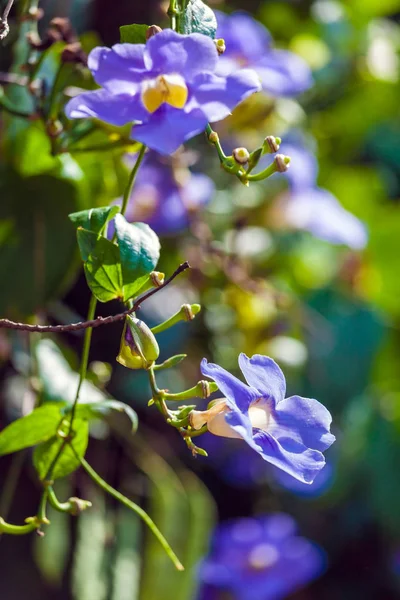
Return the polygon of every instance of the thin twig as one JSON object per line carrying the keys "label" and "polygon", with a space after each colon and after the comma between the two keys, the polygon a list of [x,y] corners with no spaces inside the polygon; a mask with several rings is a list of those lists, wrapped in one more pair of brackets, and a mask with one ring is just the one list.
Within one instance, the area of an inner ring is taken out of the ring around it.
{"label": "thin twig", "polygon": [[8,0],[2,16],[0,19],[0,40],[2,40],[8,35],[9,31],[8,18],[9,14],[14,2],[14,0]]}
{"label": "thin twig", "polygon": [[90,327],[95,328],[100,326],[112,324],[125,319],[126,316],[137,310],[143,302],[172,282],[178,275],[190,267],[187,261],[180,265],[170,277],[160,286],[148,292],[138,299],[130,309],[116,315],[112,315],[105,317],[98,317],[92,320],[65,325],[34,325],[15,322],[8,319],[0,319],[0,328],[28,331],[29,332],[54,333],[60,333],[84,330]]}

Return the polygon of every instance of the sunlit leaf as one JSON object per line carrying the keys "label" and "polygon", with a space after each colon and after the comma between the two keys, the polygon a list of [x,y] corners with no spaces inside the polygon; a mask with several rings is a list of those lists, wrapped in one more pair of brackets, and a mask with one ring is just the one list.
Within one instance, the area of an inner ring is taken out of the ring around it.
{"label": "sunlit leaf", "polygon": [[119,206],[108,206],[106,207],[92,208],[90,209],[70,214],[69,218],[76,226],[96,233],[100,233],[106,223],[119,212]]}
{"label": "sunlit leaf", "polygon": [[106,302],[123,296],[122,287],[122,277],[119,251],[117,245],[104,237],[100,236],[93,232],[82,228],[78,228],[77,233],[78,244],[83,262],[87,283],[95,297],[102,302]]}
{"label": "sunlit leaf", "polygon": [[148,275],[156,266],[158,262],[160,254],[160,243],[158,237],[155,233],[147,224],[141,223],[128,223],[122,214],[117,214],[115,218],[115,228],[119,249],[124,287],[124,300],[131,298],[143,285],[146,281]]}
{"label": "sunlit leaf", "polygon": [[13,422],[0,432],[0,455],[6,455],[31,446],[44,442],[54,436],[61,421],[62,417],[60,405],[49,403],[36,409],[31,413]]}
{"label": "sunlit leaf", "polygon": [[211,8],[208,7],[205,3],[200,0],[189,0],[186,6],[182,20],[182,33],[187,34],[196,33],[200,33],[208,36],[214,39],[217,28],[217,23],[215,15]]}
{"label": "sunlit leaf", "polygon": [[[33,463],[40,479],[45,479],[48,473],[49,469],[65,441],[59,437],[53,437],[35,448],[33,455]],[[51,478],[55,479],[67,476],[76,470],[80,466],[80,462],[69,445],[70,444],[66,444],[61,455],[57,462],[55,467],[51,474]],[[89,426],[87,421],[82,419],[75,419],[73,429],[75,435],[70,443],[79,457],[84,457],[88,443],[89,433]]]}

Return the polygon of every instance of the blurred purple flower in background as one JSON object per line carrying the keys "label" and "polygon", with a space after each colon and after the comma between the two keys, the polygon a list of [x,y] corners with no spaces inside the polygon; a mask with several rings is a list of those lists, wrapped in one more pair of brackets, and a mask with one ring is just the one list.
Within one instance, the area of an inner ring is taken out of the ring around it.
{"label": "blurred purple flower in background", "polygon": [[250,67],[256,71],[261,81],[263,90],[275,96],[295,96],[311,87],[313,81],[310,69],[303,59],[291,52],[284,50],[280,50],[272,48],[272,40],[268,30],[248,13],[240,11],[235,12],[229,16],[215,10],[218,24],[217,37],[225,39],[226,49],[220,60],[217,72],[227,74],[234,72],[239,67]]}
{"label": "blurred purple flower in background", "polygon": [[209,202],[214,192],[215,187],[213,181],[205,175],[192,173],[182,162],[182,155],[175,155],[170,158],[161,156],[151,150],[145,157],[138,174],[132,194],[130,198],[125,216],[129,222],[140,221],[149,224],[152,229],[161,235],[177,232],[188,227],[191,214],[198,210]]}
{"label": "blurred purple flower in background", "polygon": [[323,453],[336,439],[330,432],[331,416],[328,410],[317,400],[294,396],[285,399],[286,385],[285,377],[279,367],[271,358],[261,355],[255,355],[249,359],[243,352],[239,357],[239,365],[248,383],[248,386],[218,365],[203,360],[201,364],[201,372],[215,381],[225,398],[216,402],[206,411],[192,411],[192,427],[199,430],[205,423],[211,433],[222,437],[241,438],[265,460],[305,483],[311,483],[325,464]]}
{"label": "blurred purple flower in background", "polygon": [[236,600],[279,600],[320,575],[326,566],[323,552],[315,544],[297,535],[296,524],[290,516],[283,514],[276,514],[251,519],[240,519],[223,523],[217,527],[213,539],[210,553],[200,566],[199,571],[200,590],[199,600],[215,600],[220,597],[215,593],[217,589],[231,592]]}
{"label": "blurred purple flower in background", "polygon": [[333,194],[326,190],[317,186],[318,164],[314,155],[299,144],[283,143],[279,151],[291,157],[290,168],[285,174],[289,181],[291,193],[284,209],[284,217],[287,224],[297,229],[308,231],[313,235],[318,238],[334,244],[343,244],[354,249],[362,249],[367,243],[367,233],[365,225],[356,217],[344,208]]}
{"label": "blurred purple flower in background", "polygon": [[147,44],[116,44],[112,48],[96,47],[89,55],[88,65],[96,81],[103,89],[82,93],[70,100],[65,108],[68,118],[96,118],[118,126],[132,122],[136,122],[132,134],[133,138],[164,154],[171,154],[186,140],[203,131],[208,123],[218,121],[229,115],[232,109],[249,95],[261,89],[259,80],[255,72],[248,69],[240,70],[227,76],[220,76],[215,73],[219,58],[214,42],[206,36],[200,34],[182,35],[167,29],[149,39]]}

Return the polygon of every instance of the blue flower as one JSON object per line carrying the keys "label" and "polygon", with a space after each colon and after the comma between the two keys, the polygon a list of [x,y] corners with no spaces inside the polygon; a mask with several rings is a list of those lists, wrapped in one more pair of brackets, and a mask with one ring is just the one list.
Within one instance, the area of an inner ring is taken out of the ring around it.
{"label": "blue flower", "polygon": [[321,574],[325,565],[324,555],[320,548],[308,540],[298,536],[294,520],[288,515],[278,513],[251,519],[239,519],[223,523],[218,526],[214,534],[210,553],[200,566],[198,575],[201,586],[198,600],[209,600],[219,597],[213,594],[215,590],[230,591],[237,600],[280,600]]}
{"label": "blue flower", "polygon": [[326,190],[317,186],[318,164],[314,155],[303,147],[296,144],[283,143],[279,150],[291,157],[291,167],[285,174],[289,181],[291,193],[284,209],[284,217],[287,224],[297,229],[308,231],[316,237],[334,244],[343,244],[354,249],[362,249],[367,244],[368,238],[365,225],[355,216],[344,208],[333,194]]}
{"label": "blue flower", "polygon": [[275,96],[294,96],[308,89],[313,83],[311,72],[307,64],[297,55],[289,51],[273,49],[271,36],[264,26],[245,12],[239,11],[229,16],[215,10],[218,24],[217,37],[225,39],[226,49],[220,60],[219,73],[232,73],[239,67],[250,67],[256,71],[262,83],[263,90]]}
{"label": "blue flower", "polygon": [[127,207],[126,216],[128,221],[140,221],[149,224],[151,228],[160,235],[177,232],[188,227],[191,214],[209,202],[213,194],[215,187],[213,181],[205,175],[193,173],[179,162],[179,156],[172,159],[162,157],[155,152],[150,151],[145,157],[137,176],[134,188]]}
{"label": "blue flower", "polygon": [[208,123],[221,120],[228,116],[233,108],[250,94],[261,89],[258,77],[253,71],[246,69],[238,71],[228,76],[220,76],[215,73],[218,62],[218,55],[214,42],[202,34],[181,35],[167,29],[150,38],[147,44],[116,44],[111,48],[97,47],[89,55],[88,65],[101,89],[83,93],[70,100],[66,107],[66,114],[71,118],[96,118],[118,126],[131,122],[135,123],[132,135],[135,139],[164,154],[171,154],[186,140],[203,131]]}
{"label": "blue flower", "polygon": [[218,365],[203,360],[201,364],[201,372],[215,381],[225,398],[216,402],[206,411],[192,411],[191,424],[196,430],[207,424],[210,433],[224,437],[241,438],[265,460],[305,483],[311,483],[325,464],[323,453],[336,439],[330,432],[331,416],[328,410],[317,400],[294,396],[285,399],[286,384],[284,376],[280,368],[271,358],[261,355],[255,355],[250,358],[242,353],[239,358],[239,365],[248,383],[248,386]]}

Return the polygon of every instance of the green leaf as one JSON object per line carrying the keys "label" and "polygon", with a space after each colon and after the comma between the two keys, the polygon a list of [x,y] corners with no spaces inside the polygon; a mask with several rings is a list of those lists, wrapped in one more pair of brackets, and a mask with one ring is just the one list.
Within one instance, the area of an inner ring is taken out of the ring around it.
{"label": "green leaf", "polygon": [[0,432],[0,456],[12,453],[48,440],[55,435],[58,426],[62,418],[60,404],[48,404],[35,409],[32,413],[15,421]]}
{"label": "green leaf", "polygon": [[121,263],[123,283],[123,297],[125,301],[129,299],[143,286],[149,273],[154,270],[158,262],[160,254],[160,243],[158,237],[155,233],[147,224],[141,223],[128,223],[122,214],[117,214],[114,220],[119,249]]}
{"label": "green leaf", "polygon": [[90,208],[92,209],[77,212],[70,214],[69,218],[76,226],[96,233],[100,233],[106,223],[112,219],[119,211],[119,206],[107,206],[109,207]]}
{"label": "green leaf", "polygon": [[88,285],[96,298],[103,303],[123,296],[122,285],[122,277],[120,259],[120,254],[117,245],[105,238],[97,235],[96,233],[78,227],[77,233],[78,243],[82,258],[84,262],[84,269]]}
{"label": "green leaf", "polygon": [[[43,480],[47,475],[48,471],[65,440],[55,436],[36,447],[33,456],[33,463],[40,479]],[[72,473],[80,466],[80,462],[68,444],[66,445],[51,475],[52,479],[62,478]],[[71,442],[72,446],[79,457],[84,457],[87,448],[89,435],[89,426],[87,421],[82,419],[76,419],[73,427],[75,434]]]}
{"label": "green leaf", "polygon": [[146,44],[146,33],[149,26],[144,24],[132,24],[130,25],[124,25],[119,28],[120,32],[120,39],[121,43],[142,44]]}
{"label": "green leaf", "polygon": [[132,433],[136,432],[138,425],[138,420],[136,412],[128,405],[119,401],[110,399],[101,402],[93,403],[79,403],[76,410],[76,414],[80,417],[85,419],[104,418],[112,417],[113,413],[122,414],[129,419]]}
{"label": "green leaf", "polygon": [[217,21],[214,12],[204,3],[200,0],[188,0],[181,23],[181,32],[185,34],[200,33],[214,39],[217,28]]}

